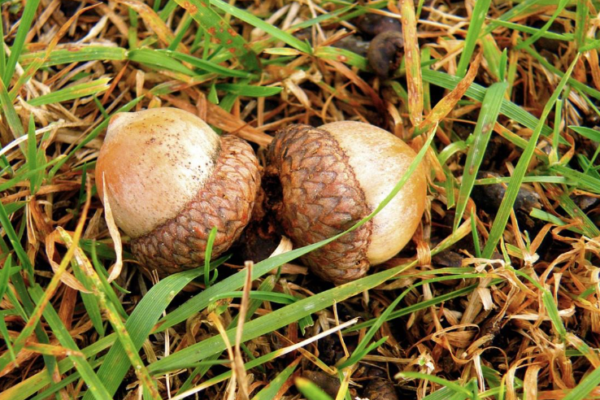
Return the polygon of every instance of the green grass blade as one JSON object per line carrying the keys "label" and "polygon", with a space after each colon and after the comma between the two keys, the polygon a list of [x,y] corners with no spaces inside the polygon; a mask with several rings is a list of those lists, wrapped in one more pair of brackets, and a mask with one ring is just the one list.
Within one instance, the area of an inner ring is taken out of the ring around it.
{"label": "green grass blade", "polygon": [[439,389],[423,398],[423,400],[454,400],[453,395],[457,394],[456,393],[450,389],[445,387],[443,387]]}
{"label": "green grass blade", "polygon": [[533,35],[526,40],[517,45],[515,49],[518,50],[522,49],[524,47],[529,46],[536,42],[539,39],[544,36],[555,20],[569,3],[569,0],[561,0],[556,9],[552,15],[544,25],[541,29],[537,30]]}
{"label": "green grass blade", "polygon": [[[2,108],[3,113],[14,138],[18,138],[24,135],[25,133],[23,126],[19,117],[14,107],[13,103],[7,90],[5,85],[0,81],[0,100]],[[23,151],[24,147],[20,144],[20,146]]]}
{"label": "green grass blade", "polygon": [[4,295],[8,287],[9,278],[11,274],[15,271],[12,266],[12,254],[9,254],[4,262],[2,269],[0,271],[0,300],[4,298]]}
{"label": "green grass blade", "polygon": [[489,24],[490,28],[494,29],[499,26],[508,28],[517,31],[527,33],[531,35],[540,36],[535,38],[537,40],[541,38],[564,41],[573,41],[573,34],[565,33],[561,34],[524,25],[498,19],[492,19]]}
{"label": "green grass blade", "polygon": [[[159,15],[161,19],[166,20],[173,12],[177,7],[177,3],[173,0],[168,0],[164,7],[160,12]],[[160,7],[160,1],[156,1],[154,5],[154,10],[157,11],[157,8]]]}
{"label": "green grass blade", "polygon": [[[58,163],[62,158],[58,157],[32,170],[28,170],[23,172],[19,171],[12,179],[8,180],[0,185],[0,192],[5,191],[16,186],[23,181],[28,180],[34,180],[37,175],[44,175],[40,173],[44,173],[45,169]],[[9,207],[8,203],[6,206]]]}
{"label": "green grass blade", "polygon": [[[30,115],[28,131],[27,152],[27,170],[38,170],[38,165],[45,163],[45,153],[41,144],[39,150],[37,147],[34,118],[32,113]],[[31,176],[29,180],[30,184],[30,193],[34,196],[42,183],[45,176],[45,168],[39,170],[39,172]]]}
{"label": "green grass blade", "polygon": [[370,70],[367,59],[351,51],[345,49],[334,47],[324,46],[320,46],[315,50],[314,55],[319,58],[328,60],[341,61],[348,65],[359,68],[361,71],[365,71]]}
{"label": "green grass blade", "polygon": [[[95,297],[89,293],[80,293],[84,306],[91,321],[95,329],[101,337],[105,336],[105,331],[99,304]],[[82,272],[80,267],[76,263],[72,261],[71,264],[73,268],[75,277],[87,288],[91,288],[91,282],[86,275]]]}
{"label": "green grass blade", "polygon": [[[298,300],[296,297],[282,293],[277,293],[257,291],[251,291],[249,294],[250,299],[255,300],[271,302],[278,304],[283,304],[287,305],[292,304]],[[211,299],[213,302],[217,302],[218,300],[236,298],[242,298],[244,292],[238,291],[233,292],[223,293],[215,296]]]}
{"label": "green grass blade", "polygon": [[240,84],[219,84],[215,85],[217,90],[228,91],[226,92],[240,96],[255,97],[262,97],[273,96],[279,94],[283,89],[280,87],[276,87],[256,86]]}
{"label": "green grass blade", "polygon": [[[5,76],[6,66],[6,53],[4,47],[4,38],[0,44],[2,47],[0,50],[0,79]],[[4,28],[3,24],[0,24],[0,37],[2,38],[6,37],[4,35]]]}
{"label": "green grass blade", "polygon": [[555,108],[554,123],[554,127],[552,139],[552,148],[551,152],[549,156],[549,164],[554,164],[558,163],[559,157],[559,144],[561,136],[560,134],[562,118],[563,103],[564,103],[562,99],[559,99],[556,103]]}
{"label": "green grass blade", "polygon": [[465,151],[468,147],[467,143],[462,140],[451,143],[442,150],[438,155],[438,159],[441,165],[443,165],[454,155],[459,152]]}
{"label": "green grass blade", "polygon": [[575,42],[577,49],[581,49],[585,45],[586,37],[589,27],[589,7],[587,1],[577,1],[576,13],[575,30]]}
{"label": "green grass blade", "polygon": [[[476,289],[479,285],[471,285],[452,292],[437,296],[430,300],[425,301],[412,305],[391,313],[387,321],[390,321],[396,319],[441,303],[467,295]],[[347,332],[355,331],[372,326],[376,320],[374,319],[356,325],[348,329]],[[425,281],[430,283],[438,281],[456,279],[456,277],[449,278],[444,276],[444,279],[433,279]],[[480,278],[482,275],[474,274],[459,277],[462,279],[471,278]]]}
{"label": "green grass blade", "polygon": [[550,167],[550,171],[556,172],[569,180],[579,187],[590,191],[597,194],[600,194],[600,181],[589,174],[585,174],[581,172],[577,171],[565,166],[555,165]]}
{"label": "green grass blade", "polygon": [[8,214],[4,205],[0,201],[0,225],[3,229],[5,234],[8,238],[15,252],[20,263],[24,268],[27,273],[28,277],[31,282],[35,281],[34,269],[25,250],[24,249],[18,236],[9,218]]}
{"label": "green grass blade", "polygon": [[557,303],[553,297],[550,291],[545,288],[537,279],[522,271],[509,266],[508,268],[517,275],[528,281],[540,291],[542,295],[542,301],[549,317],[555,330],[559,335],[562,341],[565,342],[567,331],[560,317]]}
{"label": "green grass blade", "polygon": [[402,378],[415,379],[419,379],[428,380],[436,383],[453,391],[464,395],[470,398],[472,393],[469,390],[462,386],[464,383],[459,384],[436,376],[422,373],[418,372],[408,372],[402,372],[397,374],[396,377]]}
{"label": "green grass blade", "polygon": [[[54,394],[68,385],[79,380],[81,376],[78,372],[74,372],[68,376],[63,378],[58,382],[51,385],[34,397],[28,400],[46,400],[50,398]],[[93,369],[96,369],[102,360],[97,359],[90,362],[89,363]]]}
{"label": "green grass blade", "polygon": [[374,322],[351,355],[345,362],[337,366],[339,370],[348,367],[357,363],[368,353],[366,350],[367,346],[383,324],[384,324],[400,302],[409,292],[405,291],[399,295],[394,300],[378,318]]}
{"label": "green grass blade", "polygon": [[178,30],[176,34],[168,48],[170,50],[176,50],[179,46],[185,35],[188,32],[193,20],[189,14],[190,13],[185,13],[182,22],[179,23]]}
{"label": "green grass blade", "polygon": [[581,221],[583,226],[582,227],[584,234],[590,238],[594,238],[600,236],[600,230],[594,222],[581,210],[569,196],[567,193],[562,193],[558,199],[562,208],[574,219],[577,219]]}
{"label": "green grass blade", "polygon": [[[8,288],[8,284],[11,273],[15,271],[12,266],[12,256],[13,255],[9,254],[5,261],[3,266],[0,272],[0,300],[4,298],[4,294]],[[15,354],[12,347],[11,342],[6,325],[3,317],[0,321],[1,322],[0,331],[3,337],[12,361],[16,360],[15,359]]]}
{"label": "green grass blade", "polygon": [[467,68],[470,62],[482,30],[491,2],[491,0],[478,0],[475,4],[470,20],[469,26],[462,53],[457,68],[457,76],[462,77],[466,74]]}
{"label": "green grass blade", "polygon": [[105,91],[109,88],[108,82],[111,80],[108,78],[104,78],[76,85],[37,97],[28,101],[29,104],[33,106],[40,106],[50,104],[54,104],[83,97],[96,95]]}
{"label": "green grass blade", "polygon": [[[257,56],[250,48],[247,42],[231,28],[227,21],[223,18],[210,6],[208,1],[194,0],[176,0],[177,4],[188,11],[193,19],[197,21],[199,27],[212,37],[229,52],[235,56],[243,66],[253,71],[260,70],[260,63]],[[228,4],[223,3],[225,12],[235,16],[243,20],[239,15],[244,15],[248,13]],[[210,3],[220,8],[221,4],[215,4],[212,0]]]}
{"label": "green grass blade", "polygon": [[[16,384],[10,388],[0,393],[0,400],[23,400],[30,399],[32,395],[53,383],[46,369]],[[83,355],[86,360],[97,355],[110,347],[115,343],[116,337],[115,333],[99,340],[82,350]],[[72,361],[69,358],[61,360],[58,364],[58,370],[62,375],[74,368]]]}
{"label": "green grass blade", "polygon": [[559,314],[558,306],[556,301],[552,295],[548,290],[544,290],[542,296],[542,301],[554,328],[563,342],[566,340],[567,331],[561,318]]}
{"label": "green grass blade", "polygon": [[[217,227],[213,227],[210,232],[208,238],[205,251],[204,272],[203,271],[204,277],[205,288],[209,288],[213,280],[210,275],[211,262],[210,261],[212,256],[212,252],[213,246],[217,233]],[[216,276],[217,271],[215,271],[215,280]]]}
{"label": "green grass blade", "polygon": [[481,164],[485,155],[485,152],[499,114],[506,90],[509,85],[505,82],[501,82],[492,85],[487,91],[482,103],[478,120],[473,135],[473,142],[468,151],[463,174],[459,195],[457,202],[454,223],[454,230],[456,230],[460,224],[476,179]]}
{"label": "green grass blade", "polygon": [[[375,287],[410,267],[414,263],[399,266],[328,290],[301,300],[291,305],[279,309],[245,324],[242,341],[246,341],[268,333],[297,321],[304,316],[318,311],[328,307],[335,303],[343,300]],[[181,367],[185,368],[214,354],[226,349],[222,336],[217,335],[179,351],[154,363],[149,366],[151,372],[173,370]],[[228,337],[233,340],[236,334],[236,328],[227,331]],[[218,287],[215,284],[212,288]]]}
{"label": "green grass blade", "polygon": [[256,75],[245,71],[236,70],[222,66],[213,62],[205,60],[186,54],[174,51],[165,50],[160,52],[173,58],[183,62],[186,62],[206,72],[215,73],[224,77],[251,78],[257,77]]}
{"label": "green grass blade", "polygon": [[[336,367],[340,370],[350,367],[357,364],[361,360],[371,352],[376,349],[382,345],[388,340],[388,336],[386,336],[374,343],[369,343],[369,342],[375,334],[379,328],[385,321],[379,317],[373,326],[369,330],[368,334],[368,338],[364,337],[359,344],[359,347],[356,348],[348,359]],[[373,329],[376,327],[377,325],[377,329]]]}
{"label": "green grass blade", "polygon": [[553,108],[555,103],[565,86],[579,57],[576,57],[554,91],[551,97],[545,106],[541,117],[529,140],[527,147],[523,152],[513,173],[512,178],[501,204],[495,219],[487,242],[483,250],[482,254],[484,258],[491,258],[497,244],[502,236],[523,179],[526,173],[538,141],[544,126],[544,122]]}
{"label": "green grass blade", "polygon": [[[274,351],[254,359],[244,364],[244,369],[247,371],[253,368],[259,367],[263,364],[289,353],[291,347],[299,348],[313,339],[307,339],[290,347],[288,347]],[[224,381],[231,378],[232,374],[231,370],[206,381],[202,384],[205,388]],[[180,399],[198,392],[203,388],[196,388],[185,393],[180,394],[175,398]],[[348,326],[355,322],[355,320],[351,320],[341,324],[341,328]],[[196,365],[209,364],[208,362],[200,362]],[[215,361],[209,363],[215,366]],[[319,334],[319,336],[323,337],[324,333]]]}
{"label": "green grass blade", "polygon": [[[94,45],[77,45],[68,49],[59,49],[53,50],[41,66],[48,67],[79,62],[85,62],[97,60],[108,61],[122,61],[126,60],[127,49],[118,47],[114,47]],[[35,52],[22,54],[19,60],[22,65],[27,65],[32,63],[36,60],[44,60],[46,56],[46,51]]]}
{"label": "green grass blade", "polygon": [[407,103],[409,114],[408,116],[413,126],[414,132],[421,123],[423,116],[424,105],[423,96],[423,82],[421,69],[420,52],[417,31],[417,24],[414,7],[414,2],[407,0],[399,0],[399,6],[402,17],[401,21],[404,44],[404,61],[408,99]]}
{"label": "green grass blade", "polygon": [[[143,2],[138,0],[119,0],[119,2],[128,6],[131,20],[130,43],[130,47],[133,48],[137,47],[135,43],[137,39],[137,28],[138,24],[137,19],[137,14],[141,17],[146,25],[156,34],[161,42],[170,45],[174,42],[175,36],[171,30],[159,16],[154,9],[151,8]],[[182,51],[186,48],[183,46],[179,46]]]}
{"label": "green grass blade", "polygon": [[[15,291],[10,290],[4,291],[14,309],[11,310],[21,317],[25,321],[29,320],[29,317],[34,309],[34,305],[27,290],[23,277],[19,274],[15,274],[11,272],[10,275]],[[20,271],[22,271],[22,267],[15,267]],[[46,344],[50,342],[42,342]]]}
{"label": "green grass blade", "polygon": [[270,380],[269,384],[254,396],[252,400],[271,400],[275,398],[279,390],[288,379],[292,375],[296,369],[298,364],[296,363],[292,363],[277,375],[274,379]]}
{"label": "green grass blade", "polygon": [[[111,400],[112,396],[108,392],[102,382],[95,373],[93,369],[87,361],[85,357],[77,355],[68,355],[77,370],[85,382],[89,390],[94,396],[97,399]],[[43,314],[50,327],[62,346],[68,349],[79,352],[80,351],[75,342],[63,324],[60,318],[50,303],[44,309]],[[40,301],[44,294],[41,287],[37,286],[29,291],[36,302]]]}
{"label": "green grass blade", "polygon": [[[76,241],[63,229],[59,227],[58,229],[61,238],[65,244],[69,246],[69,249],[73,249],[75,257],[73,258],[86,272],[86,274],[91,283],[89,288],[97,300],[99,305],[108,321],[112,326],[116,333],[119,340],[125,350],[130,363],[133,367],[135,374],[148,397],[156,400],[160,400],[158,389],[155,382],[150,376],[125,325],[122,321],[116,307],[108,299],[106,295],[103,291],[103,285],[96,272]],[[103,378],[102,383],[107,384]]]}
{"label": "green grass blade", "polygon": [[584,53],[589,51],[598,50],[600,47],[600,40],[596,39],[588,39],[585,45],[580,48],[580,52]]}
{"label": "green grass blade", "polygon": [[[29,322],[32,315],[35,315],[35,305],[31,298],[22,275],[18,273],[11,275],[11,281],[15,289],[16,294],[11,290],[7,291],[8,298],[23,320]],[[51,356],[44,355],[43,357],[46,368],[45,376],[51,380],[53,378],[50,372],[55,370],[56,366],[56,358]],[[34,328],[35,334],[39,342],[43,344],[50,344],[50,340],[44,328],[38,323],[36,323]],[[18,345],[13,345],[13,352],[18,353]]]}
{"label": "green grass blade", "polygon": [[[104,267],[104,265],[99,262],[97,253],[98,249],[94,239],[90,247],[86,247],[83,240],[80,242],[80,246],[86,254],[89,254],[95,269],[102,282],[104,292],[108,298],[115,306],[118,309],[119,313],[123,319],[127,319],[129,315],[128,314],[123,307],[117,295],[111,286],[107,279],[109,274]],[[113,281],[112,285],[123,293],[129,294],[129,292],[119,286]],[[116,260],[116,255],[109,259],[112,261]],[[114,255],[114,249],[112,249],[113,253]]]}
{"label": "green grass blade", "polygon": [[[546,8],[550,6],[555,6],[559,4],[560,0],[525,0],[519,4],[503,13],[495,22],[500,21],[510,21],[515,19],[521,16],[528,15],[534,15],[539,13]],[[496,28],[495,24],[486,28],[485,33],[486,34],[490,33]]]}
{"label": "green grass blade", "polygon": [[[224,12],[233,16],[251,25],[256,28],[260,29],[274,37],[284,42],[290,46],[307,54],[312,54],[312,47],[307,43],[300,40],[291,34],[281,30],[273,25],[268,23],[244,10],[233,6],[221,0],[210,0],[211,5],[218,8]],[[176,0],[178,3],[184,0]]]}
{"label": "green grass blade", "polygon": [[139,49],[128,52],[127,57],[128,59],[154,68],[160,70],[166,70],[181,73],[187,76],[192,76],[196,75],[195,72],[185,66],[177,60],[158,50],[143,48],[144,49]]}
{"label": "green grass blade", "polygon": [[[24,201],[19,201],[21,202],[16,202],[10,203],[5,205],[5,210],[7,215],[10,215],[16,212],[24,207],[27,203]],[[9,254],[9,251],[6,251],[5,254]]]}
{"label": "green grass blade", "polygon": [[[539,123],[539,120],[521,107],[505,99],[503,102],[500,113],[510,118],[531,129],[535,129]],[[460,82],[460,78],[451,76],[443,72],[424,69],[423,72],[423,79],[430,83],[443,88],[452,90]],[[477,84],[471,84],[465,95],[476,101],[482,102],[484,98],[487,89]],[[552,130],[548,125],[543,125],[542,130],[542,136],[548,136],[552,134]]]}
{"label": "green grass blade", "polygon": [[[530,213],[530,217],[554,224],[557,226],[563,226],[567,224],[567,223],[563,221],[558,217],[553,214],[534,208]],[[569,227],[568,230],[576,233],[582,235],[583,231],[581,229],[574,227]]]}
{"label": "green grass blade", "polygon": [[[523,48],[523,49],[544,67],[553,73],[562,78],[565,74],[561,71],[540,54],[531,46],[528,46]],[[574,88],[600,101],[600,91],[579,81],[576,79],[569,77],[568,84]]]}
{"label": "green grass blade", "polygon": [[[197,367],[190,375],[186,381],[179,389],[178,393],[182,393],[190,389],[197,376],[202,376],[208,372],[210,365],[206,364]],[[269,292],[273,291],[276,285],[277,279],[276,275],[270,275],[264,279],[259,286],[258,291]],[[260,308],[263,303],[262,301],[255,300],[251,300],[248,309],[246,321],[250,320],[256,311]],[[236,327],[240,316],[237,314],[227,328],[230,329]],[[214,361],[219,359],[221,353],[218,353],[207,359],[207,361]]]}
{"label": "green grass blade", "polygon": [[600,143],[600,132],[590,128],[581,126],[577,126],[571,125],[569,128],[579,134],[595,142]]}
{"label": "green grass blade", "polygon": [[484,58],[486,61],[491,76],[496,80],[500,82],[504,81],[504,77],[505,69],[503,69],[505,62],[503,61],[502,54],[496,41],[490,33],[481,37],[481,44],[483,51]]}
{"label": "green grass blade", "polygon": [[[6,68],[2,77],[5,86],[9,86],[10,81],[14,74],[17,62],[23,50],[25,41],[36,13],[40,0],[30,0],[25,3],[25,7],[21,17],[19,27],[13,44],[11,47],[11,53],[6,64]],[[5,52],[3,48],[1,52]]]}
{"label": "green grass blade", "polygon": [[129,49],[132,50],[138,48],[138,15],[135,10],[130,8],[128,11],[129,18],[128,35],[127,33]]}
{"label": "green grass blade", "polygon": [[[169,276],[162,280],[145,295],[127,320],[125,325],[137,352],[141,347],[143,343],[151,332],[161,315],[173,299],[175,295],[194,279],[204,274],[202,268],[182,272]],[[103,364],[98,372],[98,376],[102,379],[108,391],[114,395],[130,367],[125,350],[120,343],[116,343],[110,350],[106,356]],[[86,393],[83,400],[92,400],[92,393]]]}
{"label": "green grass blade", "polygon": [[600,368],[596,368],[590,373],[582,379],[578,385],[567,393],[568,394],[562,396],[562,400],[580,400],[587,399],[589,394],[600,385]]}
{"label": "green grass blade", "polygon": [[324,392],[321,388],[314,383],[309,380],[305,378],[300,377],[295,380],[295,384],[298,390],[309,400],[333,400],[329,395]]}
{"label": "green grass blade", "polygon": [[12,346],[9,332],[4,318],[0,318],[0,334],[6,346],[8,354],[10,355],[10,360],[13,362],[17,361],[16,360],[16,356]]}
{"label": "green grass blade", "polygon": [[[573,185],[574,183],[568,180],[564,177],[558,176],[545,175],[543,176],[527,176],[523,178],[522,182],[525,183],[549,183],[560,184]],[[475,182],[476,185],[486,185],[502,183],[509,183],[512,177],[494,177],[492,178],[487,178],[477,179]]]}

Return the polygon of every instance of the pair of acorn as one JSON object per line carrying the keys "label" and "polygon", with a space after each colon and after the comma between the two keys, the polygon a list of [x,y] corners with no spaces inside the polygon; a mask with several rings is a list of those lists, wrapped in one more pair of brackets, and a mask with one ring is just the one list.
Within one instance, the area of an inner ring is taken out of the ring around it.
{"label": "pair of acorn", "polygon": [[[211,257],[218,257],[230,248],[250,221],[261,185],[261,168],[252,147],[243,140],[231,135],[218,136],[203,120],[188,112],[173,108],[156,108],[138,112],[118,114],[111,119],[96,167],[97,187],[102,201],[108,200],[116,223],[131,239],[131,250],[141,263],[163,275],[203,264],[209,232],[215,226],[217,230]],[[344,121],[331,123],[315,128],[305,125],[292,125],[278,131],[268,149],[266,170],[278,178],[282,196],[275,203],[273,210],[285,233],[296,247],[308,245],[341,233],[371,213],[390,192],[408,168],[415,155],[414,151],[400,139],[381,129],[365,123]],[[392,201],[368,223],[337,240],[303,257],[303,261],[321,278],[339,284],[364,276],[369,267],[386,261],[398,253],[413,236],[425,208],[426,184],[424,169],[419,167]]]}

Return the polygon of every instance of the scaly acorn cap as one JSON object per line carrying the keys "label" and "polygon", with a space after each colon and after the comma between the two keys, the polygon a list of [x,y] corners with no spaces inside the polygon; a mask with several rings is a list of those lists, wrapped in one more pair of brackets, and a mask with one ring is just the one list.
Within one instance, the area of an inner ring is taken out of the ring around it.
{"label": "scaly acorn cap", "polygon": [[[305,125],[293,125],[278,131],[269,148],[269,168],[275,170],[281,183],[282,195],[281,201],[275,205],[275,211],[286,233],[297,246],[305,246],[331,237],[346,230],[371,213],[391,191],[406,171],[415,156],[414,151],[400,139],[381,129],[365,123],[344,121],[327,124],[317,128]],[[427,185],[423,168],[419,167],[394,199],[368,223],[337,240],[303,257],[303,261],[320,277],[336,284],[341,284],[364,276],[370,266],[386,261],[398,253],[412,237],[419,223],[425,207]]]}
{"label": "scaly acorn cap", "polygon": [[211,229],[217,226],[217,233],[212,253],[214,258],[225,252],[240,235],[250,219],[260,181],[257,159],[250,145],[235,136],[219,137],[203,120],[188,112],[173,108],[157,108],[133,113],[120,113],[111,119],[96,167],[97,188],[103,202],[105,187],[116,224],[131,238],[131,250],[143,264],[159,271],[161,275],[197,266],[204,261],[207,240]]}

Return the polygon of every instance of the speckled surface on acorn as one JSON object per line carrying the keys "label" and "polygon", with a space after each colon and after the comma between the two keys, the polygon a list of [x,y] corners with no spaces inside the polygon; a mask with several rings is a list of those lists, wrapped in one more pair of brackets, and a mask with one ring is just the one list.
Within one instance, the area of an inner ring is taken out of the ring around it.
{"label": "speckled surface on acorn", "polygon": [[162,275],[197,266],[204,260],[207,241],[211,228],[216,227],[217,233],[212,252],[213,258],[225,252],[240,235],[250,219],[260,182],[258,161],[250,145],[235,136],[218,136],[205,122],[191,113],[176,108],[158,108],[131,113],[120,113],[111,119],[96,167],[97,186],[101,200],[108,199],[116,223],[131,239],[131,251],[147,267],[157,270]]}
{"label": "speckled surface on acorn", "polygon": [[[308,245],[331,237],[346,230],[371,213],[387,196],[408,169],[416,154],[408,145],[388,132],[366,123],[343,121],[324,125],[319,128],[303,125],[292,125],[279,131],[269,148],[267,173],[278,178],[281,185],[281,198],[273,207],[284,230],[297,247]],[[419,166],[393,200],[368,223],[333,242],[304,256],[303,260],[315,274],[328,281],[340,284],[365,276],[369,266],[385,262],[398,253],[408,242],[415,232],[425,208],[427,187],[424,167]]]}

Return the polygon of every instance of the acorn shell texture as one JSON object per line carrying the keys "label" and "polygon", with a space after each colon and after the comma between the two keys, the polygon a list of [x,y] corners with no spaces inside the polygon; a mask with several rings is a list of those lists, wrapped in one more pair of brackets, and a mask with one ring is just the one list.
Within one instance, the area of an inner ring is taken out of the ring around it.
{"label": "acorn shell texture", "polygon": [[[298,248],[329,238],[346,230],[371,213],[391,191],[408,168],[415,155],[414,151],[398,138],[379,128],[359,122],[336,122],[317,128],[305,125],[293,125],[278,131],[269,149],[270,174],[276,172],[281,183],[282,197],[275,210],[284,230]],[[370,265],[382,263],[397,254],[411,238],[417,227],[425,207],[426,191],[426,181],[423,169],[418,168],[395,198],[369,222],[339,239],[303,257],[303,262],[308,265],[315,274],[338,285],[365,276]]]}
{"label": "acorn shell texture", "polygon": [[105,140],[99,156],[96,169],[97,185],[102,202],[105,188],[116,223],[131,239],[131,251],[144,265],[164,275],[197,266],[204,261],[207,240],[211,229],[216,226],[217,232],[212,252],[213,258],[225,252],[240,235],[250,219],[260,181],[257,159],[250,145],[235,136],[219,136],[201,119],[183,110],[171,108],[157,108],[138,112],[117,114],[110,122]]}

